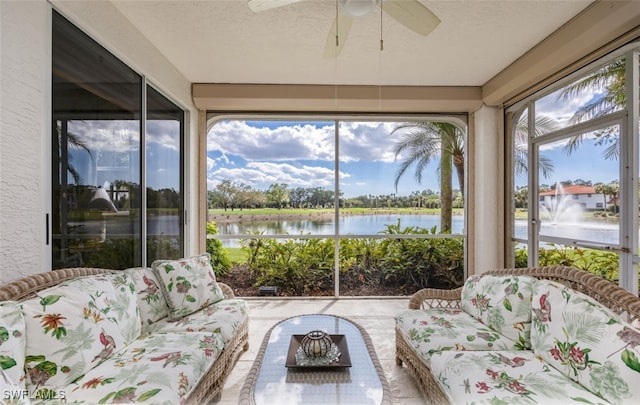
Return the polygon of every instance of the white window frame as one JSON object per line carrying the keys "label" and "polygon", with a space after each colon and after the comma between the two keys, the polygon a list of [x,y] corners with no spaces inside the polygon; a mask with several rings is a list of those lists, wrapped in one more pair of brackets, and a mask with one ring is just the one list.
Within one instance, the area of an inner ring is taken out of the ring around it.
{"label": "white window frame", "polygon": [[[619,255],[619,286],[636,294],[638,293],[638,266],[640,259],[638,252],[638,190],[640,133],[638,127],[640,108],[639,102],[640,74],[638,67],[640,48],[640,41],[627,45],[570,75],[548,87],[507,108],[506,113],[516,117],[528,109],[528,133],[533,135],[535,122],[535,101],[619,58],[624,57],[626,62],[626,78],[627,106],[620,111],[544,135],[536,137],[528,137],[528,179],[527,186],[529,190],[527,239],[519,239],[508,234],[506,239],[511,246],[506,248],[511,249],[518,243],[527,245],[528,255],[528,266],[538,266],[538,249],[541,238],[539,234],[539,210],[537,194],[533,191],[539,189],[538,166],[540,145],[554,140],[565,139],[572,134],[579,134],[614,125],[619,126],[621,147],[620,164],[620,224],[618,244],[598,244],[586,241],[579,241],[561,238],[542,237],[544,241],[566,245],[615,252]],[[512,198],[513,184],[507,188],[508,198]],[[513,133],[509,133],[511,146],[515,145]],[[513,173],[513,166],[506,169]],[[513,212],[509,220],[513,221]]]}

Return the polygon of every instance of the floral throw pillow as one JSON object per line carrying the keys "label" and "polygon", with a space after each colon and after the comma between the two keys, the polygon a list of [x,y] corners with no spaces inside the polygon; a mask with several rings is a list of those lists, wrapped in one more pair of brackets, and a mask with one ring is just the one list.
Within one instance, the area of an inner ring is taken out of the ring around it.
{"label": "floral throw pillow", "polygon": [[534,284],[532,329],[531,334],[532,350],[546,362],[591,391],[613,404],[636,403],[640,402],[640,353],[638,342],[640,342],[640,331],[622,320],[615,314],[589,296],[552,281],[540,280]]}
{"label": "floral throw pillow", "polygon": [[518,343],[520,349],[530,349],[531,306],[532,288],[535,279],[528,276],[508,276],[476,275],[467,279],[461,293],[461,306],[463,310],[489,327]]}
{"label": "floral throw pillow", "polygon": [[214,271],[210,263],[210,255],[206,254],[175,260],[157,260],[152,263],[152,268],[157,278],[160,282],[162,291],[169,307],[169,319],[176,320],[204,308],[225,298],[223,293],[216,280]]}
{"label": "floral throw pillow", "polygon": [[12,390],[25,388],[25,382],[24,365],[26,340],[25,333],[25,323],[20,304],[16,302],[7,301],[0,304],[0,387],[3,393],[8,392]]}
{"label": "floral throw pillow", "polygon": [[141,324],[132,280],[124,273],[83,277],[69,281],[39,292],[37,297],[26,300],[22,304],[26,327],[25,367],[28,379],[26,387],[34,393],[46,388],[56,390],[64,387],[126,346],[140,336]]}
{"label": "floral throw pillow", "polygon": [[140,317],[142,321],[142,329],[144,330],[146,326],[154,323],[168,315],[169,308],[161,290],[161,284],[150,267],[140,268],[130,268],[123,271],[132,278],[135,285],[135,291],[140,312]]}

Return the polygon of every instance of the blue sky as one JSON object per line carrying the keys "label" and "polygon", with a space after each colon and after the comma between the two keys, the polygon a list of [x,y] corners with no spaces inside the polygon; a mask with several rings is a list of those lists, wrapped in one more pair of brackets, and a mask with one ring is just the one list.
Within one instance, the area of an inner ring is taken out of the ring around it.
{"label": "blue sky", "polygon": [[[287,183],[290,188],[303,187],[319,187],[332,189],[334,182],[334,122],[300,122],[282,121],[278,122],[220,121],[210,130],[207,140],[207,173],[208,187],[212,188],[221,181],[226,180],[249,185],[255,189],[266,189],[272,183]],[[371,194],[375,195],[396,193],[394,183],[398,165],[393,149],[397,135],[389,135],[398,123],[388,122],[340,122],[340,187],[345,197]],[[413,171],[405,173],[398,187],[397,195],[407,195],[416,190],[439,189],[435,161],[424,173],[422,186],[417,186],[413,178]]]}
{"label": "blue sky", "polygon": [[[291,188],[320,187],[333,190],[334,176],[334,121],[254,121],[226,120],[215,123],[207,138],[207,180],[209,189],[224,180],[248,185],[255,189],[266,190],[272,183],[286,183]],[[407,195],[415,191],[440,190],[436,160],[424,170],[421,184],[415,183],[413,166],[402,177],[396,191],[394,183],[399,164],[393,150],[399,134],[390,135],[400,122],[340,121],[340,187],[345,197],[392,194]],[[139,138],[137,121],[89,121],[74,121],[69,130],[79,136],[93,152],[92,158],[82,149],[71,149],[72,161],[84,177],[82,183],[97,186],[106,181],[123,180],[139,182],[133,171],[96,175],[96,162],[90,163],[91,159],[98,159],[97,151],[128,156],[130,167],[138,167]],[[543,184],[553,184],[558,181],[581,179],[606,183],[619,179],[618,162],[603,159],[601,146],[594,146],[593,137],[587,137],[581,147],[569,156],[562,152],[557,144],[542,145],[541,154],[551,159],[555,165],[552,178],[539,180]],[[154,189],[179,188],[179,143],[176,135],[179,129],[176,121],[147,121],[147,184]],[[566,121],[581,106],[599,94],[588,94],[580,98],[559,102],[557,94],[552,94],[536,102],[537,114],[550,116],[560,122]],[[526,176],[518,176],[515,181],[518,186],[526,185]],[[458,180],[454,175],[454,188],[458,188]]]}
{"label": "blue sky", "polygon": [[[315,187],[332,188],[334,179],[333,163],[334,139],[334,122],[248,121],[222,121],[213,126],[207,138],[207,179],[209,189],[224,180],[248,185],[255,189],[266,189],[272,183],[287,183],[290,188],[303,187]],[[423,173],[422,185],[418,185],[414,178],[414,167],[410,168],[402,177],[396,193],[394,183],[399,164],[393,150],[399,134],[391,135],[398,122],[340,122],[340,187],[346,197],[371,194],[375,195],[388,194],[407,195],[414,191],[430,189],[436,191],[440,189],[436,162],[431,163]],[[541,153],[554,162],[553,176],[548,179],[541,178],[541,184],[553,184],[558,181],[580,179],[608,183],[619,178],[617,161],[606,161],[602,155],[602,147],[593,146],[593,138],[587,137],[580,148],[569,156],[561,151],[560,145],[553,144],[541,146]],[[554,116],[564,119],[572,114],[576,107],[568,103],[563,108],[553,111]],[[516,180],[516,185],[526,185],[526,176],[519,176]],[[458,187],[458,179],[454,177],[454,188]]]}
{"label": "blue sky", "polygon": [[[580,146],[570,154],[562,151],[562,147],[566,142],[549,143],[540,145],[540,154],[553,162],[554,167],[553,174],[548,178],[540,177],[540,184],[554,184],[561,181],[582,179],[594,183],[608,183],[619,180],[619,160],[606,160],[603,153],[606,146],[597,145],[593,134],[586,134]],[[585,92],[568,100],[561,99],[559,90],[536,101],[535,105],[536,115],[553,118],[558,124],[560,128],[566,126],[566,122],[583,106],[603,96],[602,94],[595,92]],[[516,186],[523,186],[527,184],[526,174],[516,177]]]}
{"label": "blue sky", "polygon": [[[91,151],[91,156],[83,149],[70,146],[71,163],[81,175],[81,185],[106,186],[116,180],[122,180],[139,183],[140,146],[139,122],[134,120],[83,120],[69,122],[69,132],[75,134]],[[147,167],[146,176],[147,186],[157,190],[165,188],[172,188],[178,191],[180,183],[179,122],[169,120],[148,120],[146,127],[147,156],[146,163]],[[120,166],[122,170],[110,170],[109,166]]]}
{"label": "blue sky", "polygon": [[[224,179],[264,190],[274,183],[286,183],[292,188],[320,187],[332,190],[334,179],[334,123],[330,121],[323,122],[247,121],[221,121],[213,127],[207,139],[207,186],[211,188]],[[393,151],[397,136],[390,135],[398,122],[342,122],[340,129],[340,187],[345,197],[392,194],[407,195],[414,191],[439,190],[437,163],[433,161],[424,172],[421,186],[415,183],[413,166],[402,177],[396,192],[394,183],[399,164]],[[104,127],[105,121],[82,121],[75,124],[71,130],[81,136],[92,151],[92,158],[82,149],[71,149],[72,163],[83,176],[82,183],[96,186],[119,179],[138,182],[138,177],[132,177],[132,171],[96,175],[94,159],[100,159],[96,151],[126,155],[134,168],[139,164],[138,133],[125,122],[111,122],[112,129]],[[586,138],[582,146],[568,157],[557,145],[544,145],[540,152],[554,162],[554,175],[548,179],[541,178],[541,184],[552,184],[558,181],[581,179],[606,183],[619,178],[617,161],[604,160],[601,147],[594,146],[593,138]],[[175,136],[177,123],[169,121],[155,121],[147,124],[147,184],[154,189],[179,188],[179,145]],[[526,175],[516,177],[516,186],[526,185]],[[454,177],[454,187],[458,188],[458,180]]]}
{"label": "blue sky", "polygon": [[[599,182],[607,184],[615,180],[619,180],[619,164],[618,160],[606,160],[603,156],[603,151],[604,147],[594,145],[594,139],[588,138],[583,141],[583,146],[569,155],[565,153],[558,147],[550,149],[541,148],[541,154],[551,160],[554,165],[554,170],[552,176],[547,179],[541,176],[539,180],[540,184],[545,184],[550,185],[560,181],[581,179],[587,181],[591,180],[594,185]],[[516,179],[516,185],[523,186],[527,183],[526,175],[520,176]]]}

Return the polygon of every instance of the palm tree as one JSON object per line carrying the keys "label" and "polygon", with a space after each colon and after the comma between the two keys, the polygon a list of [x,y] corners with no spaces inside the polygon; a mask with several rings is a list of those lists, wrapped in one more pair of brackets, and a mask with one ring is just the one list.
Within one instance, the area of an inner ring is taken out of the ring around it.
{"label": "palm tree", "polygon": [[[464,177],[465,157],[464,153],[465,145],[464,131],[452,124],[443,122],[408,122],[395,127],[391,134],[403,130],[401,137],[396,144],[394,152],[396,158],[403,152],[407,152],[396,174],[395,183],[396,191],[400,179],[410,166],[415,164],[414,178],[421,185],[422,175],[425,168],[431,161],[439,156],[441,158],[439,167],[441,196],[441,226],[443,231],[451,229],[452,201],[452,192],[451,165],[455,167],[458,178],[461,193],[464,199],[465,188]],[[522,113],[517,122],[515,130],[516,143],[515,152],[515,170],[522,173],[527,171],[528,154],[526,149],[528,134],[527,115]],[[536,135],[541,135],[549,132],[557,128],[557,122],[549,117],[540,116],[535,118],[535,127]],[[553,170],[553,163],[546,157],[540,156],[539,165],[545,177],[549,177]]]}
{"label": "palm tree", "polygon": [[74,184],[79,185],[81,182],[81,176],[72,163],[72,155],[68,153],[70,148],[75,149],[81,149],[86,151],[91,159],[94,159],[92,153],[88,145],[83,141],[79,135],[69,132],[65,121],[55,120],[55,134],[52,138],[53,145],[53,149],[56,153],[53,159],[52,172],[53,185],[52,200],[54,209],[52,216],[52,220],[53,232],[60,235],[60,249],[62,261],[66,260],[68,228],[68,206],[67,197],[69,184],[68,175],[72,177]]}
{"label": "palm tree", "polygon": [[[528,127],[528,114],[523,113],[519,117],[514,130],[515,139],[514,152],[514,167],[516,174],[525,174],[528,170],[528,149],[527,147],[529,134]],[[558,128],[558,122],[552,118],[544,116],[539,116],[535,118],[534,131],[534,136],[539,136],[550,132]],[[547,157],[540,155],[538,163],[544,177],[549,178],[554,170],[553,162]]]}
{"label": "palm tree", "polygon": [[410,166],[415,165],[414,177],[420,185],[424,169],[434,159],[440,156],[440,163],[439,167],[440,177],[441,205],[441,229],[443,233],[451,230],[452,201],[452,165],[456,168],[461,192],[464,197],[464,131],[452,124],[444,122],[407,122],[399,125],[392,131],[392,135],[399,131],[403,131],[394,149],[396,159],[402,152],[407,152],[406,157],[402,160],[396,175],[394,184],[397,190],[399,181]]}
{"label": "palm tree", "polygon": [[[86,151],[91,159],[94,159],[91,151],[85,142],[81,139],[79,135],[67,131],[63,129],[60,122],[56,122],[56,127],[57,137],[54,137],[55,146],[60,152],[59,158],[63,167],[66,166],[67,171],[72,177],[76,185],[82,181],[80,175],[71,162],[73,157],[67,153],[69,148],[78,149],[82,149]],[[64,151],[59,149],[64,148]]]}
{"label": "palm tree", "polygon": [[391,134],[405,129],[394,149],[396,159],[403,151],[408,151],[408,156],[403,160],[397,173],[394,185],[397,189],[400,178],[412,164],[416,163],[414,176],[417,182],[421,183],[423,170],[432,160],[441,154],[449,154],[456,169],[459,181],[460,189],[464,196],[464,131],[452,124],[441,122],[410,122],[401,124],[394,129]]}
{"label": "palm tree", "polygon": [[[566,101],[587,94],[593,93],[602,96],[597,96],[576,111],[572,117],[568,120],[568,124],[572,125],[619,110],[626,105],[626,89],[625,82],[626,72],[625,59],[621,58],[607,65],[588,76],[564,88],[558,96],[559,100]],[[598,145],[607,145],[604,151],[604,159],[613,160],[618,159],[620,152],[620,138],[617,130],[606,129],[595,132]],[[578,148],[584,139],[585,134],[573,136],[563,148],[566,154],[570,154]]]}
{"label": "palm tree", "polygon": [[606,184],[600,183],[599,183],[595,185],[595,193],[598,194],[602,194],[604,202],[603,207],[603,212],[607,212],[607,197],[609,192],[609,188]]}

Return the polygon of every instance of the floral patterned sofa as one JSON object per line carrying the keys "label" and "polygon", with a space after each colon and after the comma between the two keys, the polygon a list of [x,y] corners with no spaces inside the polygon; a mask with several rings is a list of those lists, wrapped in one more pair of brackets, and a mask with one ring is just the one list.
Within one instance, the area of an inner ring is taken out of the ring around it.
{"label": "floral patterned sofa", "polygon": [[242,352],[248,349],[248,307],[245,300],[234,298],[232,289],[216,280],[207,254],[184,259],[154,262],[151,268],[135,268],[118,271],[92,268],[63,269],[29,276],[0,287],[0,385],[3,403],[35,403],[54,400],[84,403],[131,403],[200,404],[218,398],[226,378]]}
{"label": "floral patterned sofa", "polygon": [[562,266],[497,270],[470,277],[460,289],[448,291],[425,289],[413,294],[408,309],[396,315],[396,363],[406,365],[428,403],[479,404],[517,404],[521,403],[564,404],[568,403],[623,404],[640,403],[640,298],[601,278],[584,271]]}

